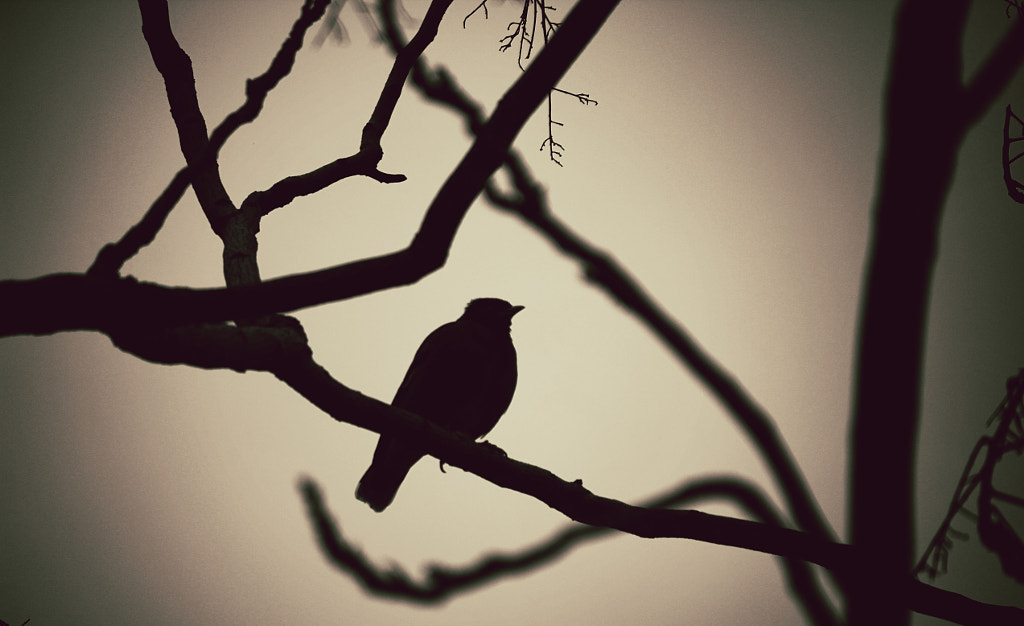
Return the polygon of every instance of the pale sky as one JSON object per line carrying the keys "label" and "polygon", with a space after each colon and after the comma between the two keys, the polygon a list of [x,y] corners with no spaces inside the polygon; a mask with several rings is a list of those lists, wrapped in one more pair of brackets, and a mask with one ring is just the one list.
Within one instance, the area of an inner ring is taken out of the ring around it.
{"label": "pale sky", "polygon": [[[426,563],[469,564],[492,550],[515,551],[544,539],[568,522],[559,512],[456,469],[441,474],[430,459],[415,467],[390,508],[378,515],[352,497],[377,435],[329,419],[271,376],[153,365],[121,352],[99,333],[0,340],[0,620],[38,624],[481,624],[784,624],[800,622],[771,556],[690,541],[613,537],[582,547],[550,566],[426,608],[371,598],[324,560],[314,538],[295,484],[302,475],[318,480],[342,532],[381,565],[399,564],[416,576]],[[542,112],[521,133],[516,143],[547,190],[553,212],[597,247],[609,252],[771,413],[837,533],[846,536],[846,442],[856,317],[878,153],[882,92],[894,2],[624,1],[560,86],[600,102],[587,108],[566,95],[554,100],[563,168],[537,150],[547,133]],[[488,438],[515,458],[583,482],[596,494],[636,502],[689,478],[718,474],[750,476],[779,500],[755,451],[716,402],[634,318],[581,280],[580,269],[515,219],[477,203],[460,229],[446,267],[413,285],[298,312],[318,361],[347,386],[388,402],[423,336],[457,316],[472,297],[497,296],[527,307],[512,323],[521,377],[511,408]],[[183,164],[161,80],[151,61],[133,2],[6,2],[0,26],[0,160],[0,278],[86,270],[99,249],[133,225]],[[1024,209],[1005,196],[999,166],[1002,108],[1008,102],[1024,111],[1024,75],[967,138],[945,215],[929,325],[918,481],[919,553],[941,521],[966,458],[1004,392],[1004,380],[1024,364],[1024,300],[1019,295]],[[271,214],[261,223],[259,261],[264,278],[317,269],[407,246],[436,190],[470,145],[460,121],[406,89],[383,141],[382,171],[407,174],[401,185],[351,178]],[[353,152],[392,61],[350,5],[345,7],[346,45],[306,46],[256,122],[239,130],[221,153],[221,172],[236,205],[250,192]],[[299,12],[300,0],[171,2],[172,27],[193,62],[200,105],[211,129],[244,100],[244,80],[263,72]],[[477,0],[456,0],[425,57],[448,68],[488,112],[520,71],[497,43],[520,6],[493,1],[461,28]],[[189,192],[154,243],[124,267],[124,274],[169,285],[221,286],[220,245]],[[1024,603],[976,538],[956,546],[941,585],[986,602]],[[977,2],[968,33],[968,67],[1006,25],[1002,2]],[[405,2],[417,24],[427,2]],[[709,505],[701,510],[736,516],[732,507]]]}

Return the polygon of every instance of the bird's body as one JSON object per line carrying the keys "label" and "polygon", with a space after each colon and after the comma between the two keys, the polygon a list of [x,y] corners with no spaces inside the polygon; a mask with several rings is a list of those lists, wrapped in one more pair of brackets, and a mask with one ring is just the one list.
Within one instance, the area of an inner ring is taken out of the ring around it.
{"label": "bird's body", "polygon": [[[523,308],[495,298],[481,298],[470,302],[462,316],[456,321],[443,325],[428,335],[419,347],[391,405],[418,415],[439,426],[473,439],[483,437],[494,427],[511,402],[517,382],[516,354],[510,335],[511,318]],[[411,467],[426,453],[413,442],[392,436],[381,436],[370,466],[359,482],[355,496],[378,512],[388,506]]]}

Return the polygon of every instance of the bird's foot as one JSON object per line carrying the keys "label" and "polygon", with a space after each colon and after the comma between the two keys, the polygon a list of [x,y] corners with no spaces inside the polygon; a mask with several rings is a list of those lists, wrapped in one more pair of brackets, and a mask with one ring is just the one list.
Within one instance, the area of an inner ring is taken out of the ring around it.
{"label": "bird's foot", "polygon": [[480,441],[481,445],[485,446],[491,451],[499,454],[503,457],[508,458],[508,454],[502,449],[496,445],[485,440],[481,442]]}

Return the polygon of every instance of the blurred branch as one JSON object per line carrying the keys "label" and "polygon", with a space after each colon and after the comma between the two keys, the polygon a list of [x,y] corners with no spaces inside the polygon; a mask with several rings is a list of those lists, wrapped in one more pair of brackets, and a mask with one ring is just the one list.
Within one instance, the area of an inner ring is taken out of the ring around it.
{"label": "blurred branch", "polygon": [[[1017,203],[1024,204],[1024,182],[1017,180],[1012,173],[1012,164],[1024,156],[1024,147],[1015,155],[1011,156],[1011,146],[1016,143],[1024,141],[1024,120],[1013,113],[1010,105],[1008,104],[1005,111],[1003,134],[1002,161],[1003,177],[1008,195]],[[1017,130],[1017,136],[1012,136],[1011,122],[1016,122]]]}
{"label": "blurred branch", "polygon": [[1024,451],[1024,424],[1021,417],[1024,412],[1024,369],[1018,375],[1007,380],[1007,394],[1000,412],[998,425],[989,445],[985,460],[979,473],[980,483],[977,524],[979,537],[985,547],[997,555],[1004,573],[1024,585],[1024,541],[994,501],[999,500],[1024,511],[1024,499],[996,489],[993,484],[995,468],[1007,452],[1014,452],[1019,455]]}
{"label": "blurred branch", "polygon": [[[989,420],[998,422],[994,435],[981,437],[970,454],[945,517],[935,535],[915,567],[915,574],[924,573],[932,580],[947,571],[948,556],[953,544],[951,536],[966,539],[967,535],[952,529],[952,522],[958,513],[967,513],[966,504],[976,488],[981,487],[978,499],[978,514],[969,514],[977,524],[979,535],[984,545],[999,556],[1005,573],[1024,585],[1024,556],[1021,552],[1021,539],[992,501],[998,499],[1024,509],[1024,499],[996,490],[993,485],[995,467],[1007,452],[1020,454],[1024,447],[1024,424],[1021,419],[1024,412],[1024,369],[1018,375],[1007,379],[1007,392]],[[985,455],[979,472],[971,473],[983,450]]]}
{"label": "blurred branch", "polygon": [[966,127],[974,125],[991,107],[1019,70],[1024,58],[1024,20],[1018,18],[974,74],[962,88],[964,101],[963,122]]}
{"label": "blurred branch", "polygon": [[[486,555],[474,564],[456,568],[434,564],[427,568],[426,580],[419,582],[398,566],[383,570],[376,568],[359,548],[345,540],[327,508],[318,486],[312,479],[303,479],[300,486],[314,528],[325,556],[340,569],[354,578],[369,593],[419,603],[441,603],[453,596],[501,579],[550,564],[583,543],[612,535],[613,529],[577,524],[570,525],[538,544],[514,553]],[[720,477],[691,481],[638,506],[650,509],[666,509],[693,505],[702,500],[722,500],[732,503],[759,522],[782,527],[784,521],[765,496],[755,485],[743,479]],[[799,601],[809,622],[820,626],[839,623],[808,563],[783,557],[779,562],[792,593]]]}
{"label": "blurred branch", "polygon": [[[603,290],[645,324],[683,363],[705,382],[740,423],[758,451],[762,453],[778,484],[799,527],[824,539],[834,540],[834,534],[818,507],[803,476],[771,419],[727,372],[702,350],[694,340],[644,293],[642,289],[612,257],[594,248],[552,216],[541,187],[532,177],[518,152],[509,149],[503,165],[518,193],[514,197],[501,195],[491,179],[485,189],[487,199],[496,206],[513,213],[535,228],[562,252],[580,262],[588,280]],[[479,133],[484,116],[481,109],[442,67],[431,71],[421,59],[412,70],[413,83],[426,98],[452,109],[462,116],[468,130],[474,134]],[[381,17],[388,44],[399,50],[405,43],[391,1],[381,2]]]}
{"label": "blurred branch", "polygon": [[[896,601],[899,580],[913,568],[914,511],[914,467],[920,406],[921,369],[931,279],[936,253],[942,209],[954,175],[957,153],[967,130],[1005,87],[1024,54],[1020,24],[1014,25],[965,88],[961,80],[963,30],[970,2],[966,0],[944,0],[939,8],[929,0],[906,0],[898,11],[886,96],[885,135],[862,304],[851,429],[852,461],[851,531],[862,571],[851,591],[848,616],[851,624],[908,623],[909,616]],[[943,107],[921,107],[922,94]]]}

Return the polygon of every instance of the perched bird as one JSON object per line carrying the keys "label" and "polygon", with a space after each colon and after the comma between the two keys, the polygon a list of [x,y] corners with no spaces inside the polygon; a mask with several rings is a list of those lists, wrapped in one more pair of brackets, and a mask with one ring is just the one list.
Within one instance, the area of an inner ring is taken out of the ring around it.
{"label": "perched bird", "polygon": [[[509,406],[517,384],[517,358],[510,334],[511,318],[524,308],[496,298],[481,298],[470,301],[460,319],[441,326],[428,335],[419,348],[391,404],[420,416],[437,425],[475,440],[485,435],[493,428]],[[426,453],[413,442],[392,436],[381,435],[372,462],[358,484],[355,496],[379,513],[392,502],[399,487],[412,466]]]}

